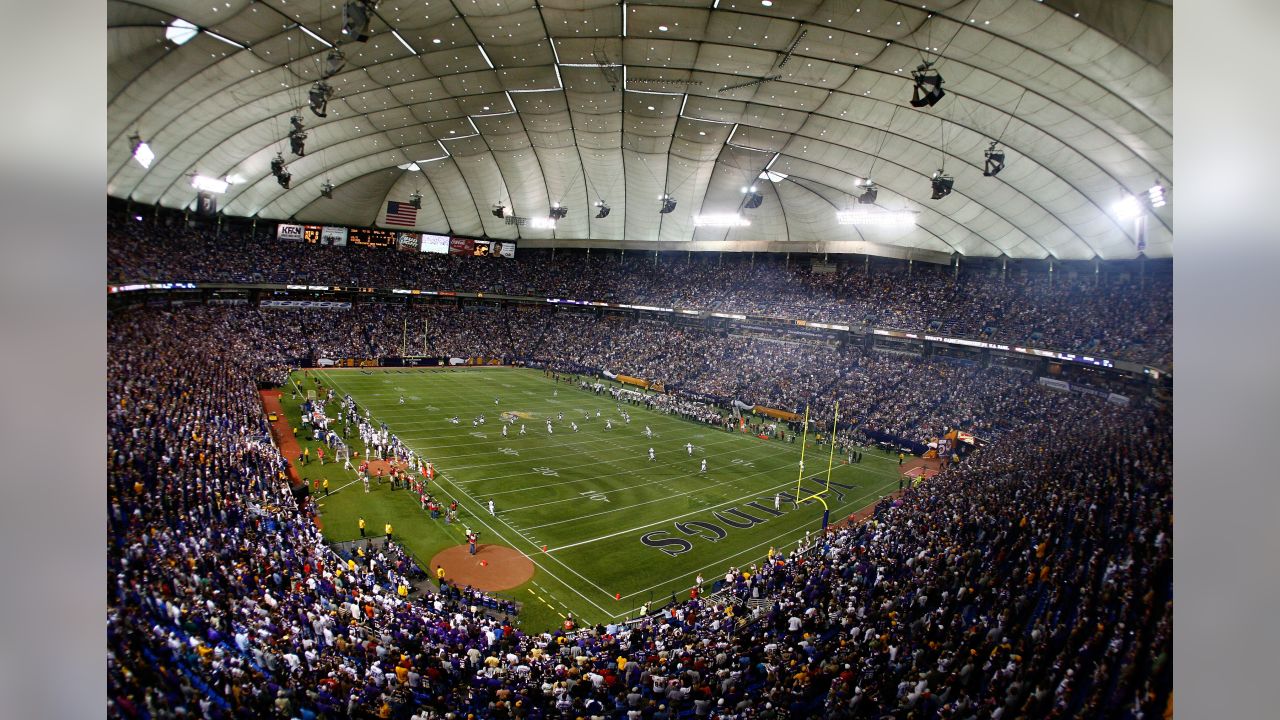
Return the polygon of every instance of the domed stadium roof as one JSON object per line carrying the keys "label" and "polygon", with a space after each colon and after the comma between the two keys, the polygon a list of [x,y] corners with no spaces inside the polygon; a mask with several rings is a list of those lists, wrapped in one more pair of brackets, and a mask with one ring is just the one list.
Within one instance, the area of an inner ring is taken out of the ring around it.
{"label": "domed stadium roof", "polygon": [[[109,0],[108,194],[144,203],[193,207],[192,174],[235,180],[219,200],[225,214],[353,225],[384,225],[387,203],[422,194],[415,225],[420,231],[519,240],[524,244],[688,250],[747,249],[1074,259],[1135,257],[1140,232],[1114,208],[1172,175],[1172,6],[1167,0],[657,0],[381,0],[372,11],[364,43],[343,35],[345,0]],[[911,225],[839,224],[836,212],[857,208],[868,178],[878,188],[872,208],[916,213]],[[1145,255],[1172,256],[1171,206],[1146,212]],[[944,96],[933,106],[912,107],[913,70],[928,60],[943,79]],[[334,44],[345,54],[345,65],[327,80],[333,91],[323,118],[308,109],[309,91],[321,77]],[[569,210],[553,229],[537,229],[491,212],[500,203],[508,216],[545,219],[553,202]],[[751,221],[744,227],[695,226],[695,216],[737,213]],[[306,125],[305,157],[289,152],[290,117],[300,113]],[[997,176],[984,176],[984,153],[994,140],[1005,150],[1006,166]],[[954,192],[931,200],[931,177],[940,169],[954,178]],[[136,132],[157,155],[147,170],[131,158]],[[283,152],[293,179],[286,191],[271,174],[271,160]],[[744,208],[751,185],[762,198],[758,208]],[[674,212],[659,213],[663,194],[676,200]]]}

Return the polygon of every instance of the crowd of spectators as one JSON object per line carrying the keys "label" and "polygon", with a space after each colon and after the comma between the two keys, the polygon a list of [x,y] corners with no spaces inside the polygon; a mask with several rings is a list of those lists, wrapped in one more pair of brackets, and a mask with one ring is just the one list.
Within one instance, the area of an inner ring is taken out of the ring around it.
{"label": "crowd of spectators", "polygon": [[339,247],[277,241],[264,227],[255,234],[244,228],[192,227],[113,215],[108,224],[108,277],[110,281],[210,281],[292,283],[433,289],[620,302],[936,332],[1168,365],[1172,346],[1172,292],[1168,275],[1139,279],[1128,273],[1011,273],[951,268],[924,263],[847,261],[819,267],[774,255],[750,256],[695,253],[679,260],[642,253],[520,251],[516,259],[491,259],[402,252],[353,245]]}
{"label": "crowd of spectators", "polygon": [[735,401],[802,414],[807,406],[818,423],[830,422],[835,402],[839,400],[842,425],[856,431],[849,437],[865,442],[864,429],[923,446],[950,429],[962,429],[988,438],[1024,423],[1051,416],[1059,398],[1040,389],[1030,372],[948,358],[925,358],[796,336],[786,339],[752,336],[672,322],[564,310],[455,305],[361,303],[348,310],[303,311],[242,307],[233,309],[198,308],[189,311],[193,316],[214,315],[231,332],[268,337],[281,358],[301,365],[325,358],[399,355],[403,351],[437,357],[494,358],[567,372],[627,374],[660,383],[669,395],[727,409]]}
{"label": "crowd of spectators", "polygon": [[[108,715],[117,718],[242,717],[287,718],[595,718],[719,720],[826,717],[952,719],[1092,717],[1155,718],[1166,709],[1171,686],[1171,436],[1168,417],[1142,405],[1122,409],[1088,396],[1056,394],[1010,378],[992,384],[993,398],[971,399],[987,383],[935,362],[907,361],[900,378],[938,372],[956,406],[971,414],[1010,413],[1013,427],[971,459],[877,507],[871,521],[815,538],[755,569],[726,569],[726,590],[669,606],[632,625],[586,627],[583,632],[526,634],[479,610],[457,589],[405,598],[398,590],[413,572],[395,546],[345,559],[329,550],[311,519],[314,506],[287,486],[284,460],[269,441],[256,383],[281,381],[297,345],[343,347],[364,327],[396,324],[383,307],[352,311],[264,311],[241,307],[122,310],[108,320]],[[729,345],[732,362],[751,362],[751,346]],[[893,358],[856,356],[880,373]],[[440,329],[447,342],[460,342],[460,331]],[[630,342],[646,342],[648,330],[638,328]]]}

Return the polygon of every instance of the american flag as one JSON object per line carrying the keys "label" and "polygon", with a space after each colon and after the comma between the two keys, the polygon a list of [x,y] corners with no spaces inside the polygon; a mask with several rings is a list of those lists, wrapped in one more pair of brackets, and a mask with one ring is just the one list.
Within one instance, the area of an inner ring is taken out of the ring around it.
{"label": "american flag", "polygon": [[408,203],[388,201],[386,215],[386,225],[398,225],[410,227],[415,226],[417,209]]}

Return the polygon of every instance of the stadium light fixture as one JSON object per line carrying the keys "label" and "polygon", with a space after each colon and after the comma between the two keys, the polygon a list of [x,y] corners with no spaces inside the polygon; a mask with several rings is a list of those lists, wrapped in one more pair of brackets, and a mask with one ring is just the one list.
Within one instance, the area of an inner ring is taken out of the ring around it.
{"label": "stadium light fixture", "polygon": [[1112,205],[1112,211],[1120,220],[1133,220],[1140,216],[1143,212],[1143,208],[1141,203],[1134,195],[1126,195]]}
{"label": "stadium light fixture", "polygon": [[914,107],[934,106],[946,94],[942,89],[944,81],[940,74],[932,68],[933,62],[924,62],[911,72],[914,80],[913,98],[909,103]]}
{"label": "stadium light fixture", "polygon": [[898,211],[878,211],[867,208],[837,211],[837,222],[842,225],[884,226],[897,227],[912,226],[916,224],[916,212],[904,210]]}
{"label": "stadium light fixture", "polygon": [[701,214],[693,216],[694,225],[698,227],[745,227],[751,224],[749,220],[737,213],[710,213],[708,214]]}
{"label": "stadium light fixture", "polygon": [[1147,192],[1149,205],[1153,208],[1157,208],[1162,207],[1166,204],[1165,189],[1158,180]]}
{"label": "stadium light fixture", "polygon": [[954,181],[953,177],[945,174],[941,168],[933,174],[931,182],[932,190],[931,199],[935,200],[944,198],[952,192]]}
{"label": "stadium light fixture", "polygon": [[988,149],[984,152],[985,162],[983,175],[989,177],[994,177],[1004,168],[1005,162],[1005,154],[1003,148],[999,147],[997,141],[992,141]]}
{"label": "stadium light fixture", "polygon": [[754,185],[742,188],[742,193],[747,196],[744,202],[744,208],[751,209],[759,208],[763,201],[763,196],[757,192],[757,186]]}
{"label": "stadium light fixture", "polygon": [[558,202],[554,202],[549,211],[548,217],[557,220],[566,217],[568,210]]}
{"label": "stadium light fixture", "polygon": [[659,210],[660,214],[668,214],[674,211],[677,205],[677,201],[668,194],[664,194],[658,198],[662,201],[662,208]]}
{"label": "stadium light fixture", "polygon": [[303,117],[300,115],[293,115],[290,119],[292,127],[289,133],[289,139],[292,153],[300,157],[305,155],[305,141],[307,134],[304,129]]}
{"label": "stadium light fixture", "polygon": [[498,203],[494,205],[490,213],[495,217],[500,219],[504,217],[506,209],[502,203]]}
{"label": "stadium light fixture", "polygon": [[192,177],[192,187],[200,191],[221,194],[225,193],[229,184],[225,181],[197,174]]}
{"label": "stadium light fixture", "polygon": [[873,204],[876,202],[878,195],[878,188],[872,181],[868,180],[865,185],[865,192],[857,198],[860,204]]}
{"label": "stadium light fixture", "polygon": [[155,157],[154,153],[146,142],[143,141],[139,133],[134,133],[130,137],[132,157],[145,169],[149,168]]}
{"label": "stadium light fixture", "polygon": [[332,199],[335,187],[327,178],[321,188],[321,195],[325,198]]}
{"label": "stadium light fixture", "polygon": [[332,87],[322,80],[316,82],[309,91],[309,106],[313,113],[322,118],[327,116],[327,102],[332,96],[334,91]]}
{"label": "stadium light fixture", "polygon": [[326,56],[322,71],[322,77],[326,79],[332,77],[342,70],[346,62],[344,53],[338,48],[334,46]]}
{"label": "stadium light fixture", "polygon": [[198,27],[194,24],[181,18],[176,18],[167,25],[165,32],[165,37],[176,45],[181,46],[190,40],[198,34]]}
{"label": "stadium light fixture", "polygon": [[366,0],[349,0],[344,4],[342,35],[358,42],[364,42],[368,40],[368,31],[373,4]]}
{"label": "stadium light fixture", "polygon": [[421,209],[422,203],[422,194],[418,191],[414,190],[416,191],[410,195],[409,204],[416,209]]}
{"label": "stadium light fixture", "polygon": [[609,206],[601,200],[594,203],[594,206],[598,208],[596,219],[602,219],[607,217],[611,210]]}

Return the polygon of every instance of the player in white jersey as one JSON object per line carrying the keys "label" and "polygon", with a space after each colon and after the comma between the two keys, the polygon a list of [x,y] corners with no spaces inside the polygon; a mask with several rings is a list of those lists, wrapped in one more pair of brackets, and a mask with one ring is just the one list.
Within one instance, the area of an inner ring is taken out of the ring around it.
{"label": "player in white jersey", "polygon": [[706,473],[707,469],[707,462],[705,458],[701,460],[701,464],[700,471],[702,473]]}
{"label": "player in white jersey", "polygon": [[693,452],[693,447],[691,443],[686,443],[686,448],[689,456],[690,455],[691,456]]}
{"label": "player in white jersey", "polygon": [[612,430],[612,424],[611,419],[606,419],[606,423],[605,428],[607,430]]}
{"label": "player in white jersey", "polygon": [[649,460],[651,461],[655,460],[655,453],[654,448],[650,447],[648,452],[649,456]]}
{"label": "player in white jersey", "polygon": [[571,422],[571,427],[573,432],[578,432],[579,428],[576,422]]}
{"label": "player in white jersey", "polygon": [[646,424],[644,433],[647,438],[652,438],[652,432],[649,426],[648,427]]}
{"label": "player in white jersey", "polygon": [[507,437],[508,435],[508,426],[505,424],[503,424],[501,429],[501,433],[503,437]]}
{"label": "player in white jersey", "polygon": [[520,435],[524,435],[526,434],[526,430],[525,425],[521,422],[519,433]]}
{"label": "player in white jersey", "polygon": [[553,434],[553,430],[552,425],[550,420],[549,419],[546,423],[546,427],[548,435],[549,434]]}
{"label": "player in white jersey", "polygon": [[405,398],[402,394],[399,397],[399,404],[403,405],[404,403],[405,405]]}

